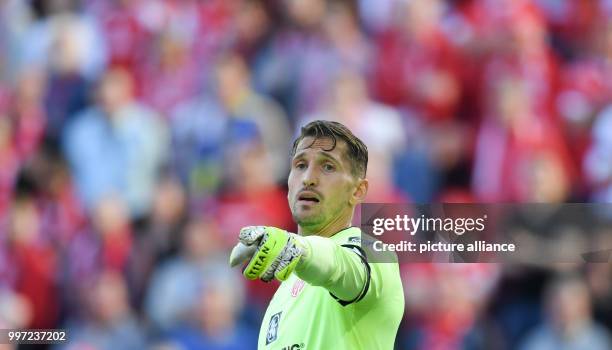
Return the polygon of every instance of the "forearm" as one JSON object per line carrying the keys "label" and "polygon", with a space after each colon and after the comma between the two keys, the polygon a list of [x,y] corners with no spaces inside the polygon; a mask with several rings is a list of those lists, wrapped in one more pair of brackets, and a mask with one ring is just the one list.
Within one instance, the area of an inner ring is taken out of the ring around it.
{"label": "forearm", "polygon": [[367,271],[363,261],[356,253],[349,249],[341,246],[332,241],[331,239],[317,236],[303,237],[303,241],[307,246],[307,253],[296,267],[295,272],[297,276],[312,285],[323,287],[330,291],[333,295],[342,300],[347,301],[355,299],[363,290],[367,281]]}

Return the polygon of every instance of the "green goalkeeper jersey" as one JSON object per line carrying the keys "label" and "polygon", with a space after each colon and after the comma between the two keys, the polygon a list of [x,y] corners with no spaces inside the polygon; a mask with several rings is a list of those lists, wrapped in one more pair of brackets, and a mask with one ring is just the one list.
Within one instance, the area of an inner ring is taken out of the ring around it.
{"label": "green goalkeeper jersey", "polygon": [[[298,350],[341,349],[389,350],[393,349],[395,338],[404,310],[404,295],[397,262],[393,263],[368,263],[361,249],[361,233],[359,228],[351,227],[339,232],[330,238],[308,236],[312,253],[307,262],[280,285],[268,307],[261,325],[257,349],[264,350]],[[321,280],[311,275],[315,273],[326,275]],[[337,295],[346,295],[342,299],[329,291],[335,291]],[[350,300],[343,300],[350,296],[356,296]]]}

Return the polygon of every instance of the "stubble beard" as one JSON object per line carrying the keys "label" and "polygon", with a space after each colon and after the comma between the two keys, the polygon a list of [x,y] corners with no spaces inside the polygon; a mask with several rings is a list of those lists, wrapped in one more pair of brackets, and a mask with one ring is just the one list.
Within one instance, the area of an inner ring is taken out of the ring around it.
{"label": "stubble beard", "polygon": [[325,217],[323,211],[320,210],[314,213],[305,214],[297,212],[300,210],[296,207],[300,204],[295,203],[292,212],[292,216],[294,221],[302,228],[313,227],[321,226],[325,220],[324,219]]}

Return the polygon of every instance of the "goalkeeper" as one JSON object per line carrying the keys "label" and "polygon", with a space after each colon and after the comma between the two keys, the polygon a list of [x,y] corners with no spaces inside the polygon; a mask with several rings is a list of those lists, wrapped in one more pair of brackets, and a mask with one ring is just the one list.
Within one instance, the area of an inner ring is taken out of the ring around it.
{"label": "goalkeeper", "polygon": [[355,207],[365,199],[369,184],[365,178],[368,159],[367,147],[342,124],[328,121],[314,121],[303,127],[292,148],[291,170],[288,181],[288,198],[292,215],[298,226],[297,235],[277,228],[261,226],[246,227],[241,230],[239,240],[230,257],[230,265],[246,264],[243,273],[247,278],[269,281],[275,278],[282,281],[267,309],[260,330],[258,349],[298,350],[339,349],[356,350],[393,349],[395,337],[404,311],[404,296],[397,263],[369,263],[361,245],[361,230],[351,225]]}

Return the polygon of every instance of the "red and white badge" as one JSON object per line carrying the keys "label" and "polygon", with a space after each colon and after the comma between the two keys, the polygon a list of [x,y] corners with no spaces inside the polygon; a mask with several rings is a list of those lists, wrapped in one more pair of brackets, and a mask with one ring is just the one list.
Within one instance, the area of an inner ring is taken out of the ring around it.
{"label": "red and white badge", "polygon": [[303,280],[299,279],[297,279],[293,285],[292,289],[291,290],[291,296],[296,298],[303,289],[305,285],[305,283]]}

